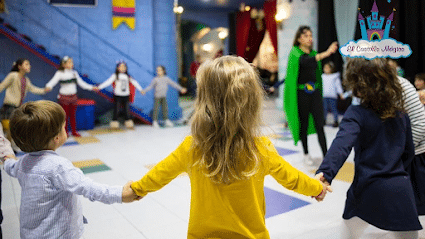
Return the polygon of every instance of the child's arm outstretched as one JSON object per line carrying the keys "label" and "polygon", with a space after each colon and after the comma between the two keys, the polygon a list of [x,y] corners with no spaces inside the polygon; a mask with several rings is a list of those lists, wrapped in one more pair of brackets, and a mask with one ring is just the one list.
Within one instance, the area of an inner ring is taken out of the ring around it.
{"label": "child's arm outstretched", "polygon": [[188,152],[190,149],[192,141],[192,137],[186,137],[186,139],[182,142],[178,148],[163,160],[156,165],[139,180],[131,184],[131,188],[135,191],[137,195],[143,197],[149,193],[159,190],[187,169],[186,165],[185,160],[188,156]]}
{"label": "child's arm outstretched", "polygon": [[295,168],[287,162],[280,156],[275,148],[269,139],[263,136],[263,143],[267,152],[261,154],[267,155],[268,161],[267,168],[267,172],[279,183],[283,186],[288,189],[307,196],[311,196],[316,198],[316,200],[321,201],[325,196],[327,191],[332,191],[326,187],[319,181],[314,178],[309,177],[309,176]]}
{"label": "child's arm outstretched", "polygon": [[129,76],[129,80],[131,84],[133,84],[136,89],[142,94],[144,94],[144,93],[143,89],[140,85],[134,78],[130,77]]}
{"label": "child's arm outstretched", "polygon": [[87,198],[91,201],[99,201],[103,203],[108,204],[126,202],[130,202],[134,200],[138,199],[137,195],[128,190],[131,182],[129,182],[124,186],[111,186],[95,182],[91,179],[85,176],[80,169],[74,167],[70,161],[64,159],[60,161],[63,162],[57,166],[56,174],[50,179],[52,183],[56,188],[83,196]]}
{"label": "child's arm outstretched", "polygon": [[76,79],[78,85],[82,88],[86,90],[94,91],[95,89],[97,92],[98,88],[96,86],[89,84],[82,79],[78,73],[79,72],[74,71],[74,72]]}
{"label": "child's arm outstretched", "polygon": [[168,81],[167,83],[174,88],[178,90],[183,94],[185,94],[187,91],[187,89],[181,86],[177,83],[173,81],[169,78],[167,76],[167,81]]}

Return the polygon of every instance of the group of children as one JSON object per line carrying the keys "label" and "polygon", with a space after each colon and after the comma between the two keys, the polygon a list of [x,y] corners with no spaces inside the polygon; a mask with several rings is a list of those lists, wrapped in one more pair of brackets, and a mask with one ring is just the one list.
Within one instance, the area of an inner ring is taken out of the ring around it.
{"label": "group of children", "polygon": [[358,238],[366,226],[371,224],[385,230],[394,231],[396,238],[417,238],[420,227],[415,196],[419,193],[412,188],[413,178],[406,170],[415,155],[410,121],[403,107],[403,90],[394,70],[385,59],[368,60],[361,58],[349,59],[347,65],[347,86],[362,102],[357,106],[350,106],[341,123],[339,131],[314,179],[292,166],[281,157],[269,139],[261,135],[261,111],[264,93],[256,71],[241,57],[225,56],[202,64],[197,73],[197,96],[191,124],[191,135],[186,137],[176,150],[150,170],[139,180],[123,187],[102,185],[94,182],[86,177],[67,160],[54,152],[66,141],[65,112],[58,104],[48,101],[27,102],[13,112],[10,119],[11,135],[18,146],[28,153],[17,162],[11,154],[3,158],[5,170],[10,175],[18,178],[22,188],[21,213],[20,221],[21,238],[81,238],[83,229],[83,216],[77,195],[82,195],[93,201],[108,203],[128,202],[140,199],[148,194],[160,189],[183,172],[188,173],[192,190],[188,231],[188,238],[270,238],[265,223],[264,176],[270,175],[286,188],[321,201],[331,189],[330,184],[354,146],[355,152],[355,179],[348,192],[345,210],[343,216],[347,230],[339,238]]}
{"label": "group of children", "polygon": [[58,84],[60,84],[58,99],[59,104],[62,106],[66,113],[66,130],[70,129],[71,134],[76,137],[82,136],[77,131],[76,127],[77,89],[77,85],[86,90],[99,91],[112,84],[114,85],[114,108],[112,120],[110,124],[111,128],[119,128],[118,117],[120,109],[124,109],[125,126],[128,128],[133,128],[134,124],[129,115],[129,104],[132,100],[131,90],[133,86],[143,95],[151,89],[155,89],[155,101],[153,113],[153,127],[159,127],[158,120],[158,113],[160,104],[162,105],[163,117],[166,126],[170,127],[174,126],[168,118],[168,113],[166,95],[169,85],[177,89],[182,93],[186,93],[186,89],[174,82],[166,75],[166,71],[164,66],[157,67],[157,76],[153,79],[151,84],[144,90],[137,81],[128,74],[127,64],[123,61],[119,61],[116,66],[115,73],[103,83],[98,86],[92,85],[85,82],[74,69],[73,59],[65,55],[61,60],[59,68],[53,77],[46,85],[44,89],[33,86],[26,75],[30,72],[31,66],[29,60],[25,59],[18,59],[14,64],[11,71],[0,84],[0,92],[6,89],[6,94],[3,105],[0,111],[3,126],[7,136],[9,129],[8,123],[10,115],[13,110],[23,103],[24,97],[28,91],[37,94],[44,94],[50,91]]}

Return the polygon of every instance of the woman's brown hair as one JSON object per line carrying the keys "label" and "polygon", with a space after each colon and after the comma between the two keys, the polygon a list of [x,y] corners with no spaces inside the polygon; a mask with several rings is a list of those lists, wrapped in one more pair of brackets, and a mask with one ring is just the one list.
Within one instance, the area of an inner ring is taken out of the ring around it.
{"label": "woman's brown hair", "polygon": [[310,27],[308,26],[300,26],[297,31],[294,38],[293,45],[294,46],[299,46],[300,44],[298,40],[302,34],[306,31],[308,31],[312,32]]}
{"label": "woman's brown hair", "polygon": [[363,58],[349,58],[347,62],[345,77],[344,82],[348,89],[353,90],[353,95],[361,99],[361,104],[367,108],[371,109],[377,113],[381,119],[385,119],[395,117],[397,111],[404,111],[403,106],[403,91],[398,79],[395,69],[389,65],[387,59],[383,58],[376,58],[372,60],[368,60]]}
{"label": "woman's brown hair", "polygon": [[205,175],[215,182],[228,184],[234,181],[248,178],[257,172],[259,163],[258,153],[255,144],[255,140],[259,135],[259,127],[261,123],[261,110],[264,94],[258,75],[252,66],[241,57],[225,56],[205,63],[200,66],[196,76],[198,86],[197,90],[198,94],[195,105],[195,109],[191,129],[194,140],[195,158],[199,159],[193,163],[204,170]]}

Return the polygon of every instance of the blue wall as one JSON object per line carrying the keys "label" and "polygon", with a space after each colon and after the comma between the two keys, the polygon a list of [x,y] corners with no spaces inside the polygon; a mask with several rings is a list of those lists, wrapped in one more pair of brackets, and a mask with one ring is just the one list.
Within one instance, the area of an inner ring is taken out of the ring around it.
{"label": "blue wall", "polygon": [[[173,2],[168,0],[145,0],[136,2],[136,28],[132,31],[124,22],[116,30],[112,30],[112,1],[98,1],[97,7],[55,7],[48,5],[46,0],[5,0],[10,14],[0,14],[5,21],[16,27],[18,31],[31,37],[35,43],[45,46],[49,53],[61,56],[68,55],[74,58],[75,67],[80,73],[85,74],[94,82],[100,83],[106,80],[115,70],[116,60],[127,60],[129,72],[143,87],[147,86],[154,76],[155,67],[159,64],[165,65],[170,77],[175,81],[177,76],[175,45],[175,22],[172,10]],[[170,90],[168,99],[170,118],[175,119],[181,117],[181,110],[178,106],[178,95],[176,91]],[[144,96],[137,94],[135,100],[135,106],[142,109],[145,113],[149,113],[153,106],[153,91]],[[53,75],[46,76],[49,80]]]}

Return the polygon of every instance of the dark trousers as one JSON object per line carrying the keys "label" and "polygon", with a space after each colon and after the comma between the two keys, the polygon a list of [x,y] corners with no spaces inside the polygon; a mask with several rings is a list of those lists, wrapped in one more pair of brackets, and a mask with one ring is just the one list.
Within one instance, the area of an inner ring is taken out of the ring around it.
{"label": "dark trousers", "polygon": [[0,172],[0,239],[2,238],[2,233],[1,226],[3,219],[3,217],[1,207],[1,186],[2,182],[1,175],[1,170]]}
{"label": "dark trousers", "polygon": [[155,98],[154,101],[153,118],[154,121],[157,121],[158,119],[158,115],[160,106],[162,107],[163,119],[163,120],[167,120],[168,118],[168,109],[167,100],[164,96],[163,98]]}
{"label": "dark trousers", "polygon": [[121,107],[123,110],[125,120],[129,120],[130,119],[129,114],[129,96],[118,96],[114,95],[114,105],[115,105],[113,113],[113,121],[117,121],[118,119],[118,115],[120,111]]}
{"label": "dark trousers", "polygon": [[323,155],[325,157],[327,150],[326,140],[323,128],[324,124],[323,107],[323,102],[322,97],[320,91],[316,91],[310,94],[300,90],[298,90],[298,111],[300,123],[300,137],[302,142],[304,154],[308,154],[307,136],[307,132],[309,115],[312,114],[315,124],[316,131],[318,136],[319,143],[321,147]]}

